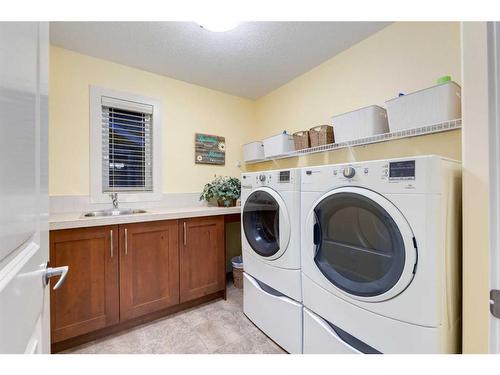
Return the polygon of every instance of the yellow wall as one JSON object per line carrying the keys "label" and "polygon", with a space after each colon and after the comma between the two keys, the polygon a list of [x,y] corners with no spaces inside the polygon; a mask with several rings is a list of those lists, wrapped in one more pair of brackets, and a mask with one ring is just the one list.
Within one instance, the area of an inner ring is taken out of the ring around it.
{"label": "yellow wall", "polygon": [[[198,192],[214,174],[239,175],[241,171],[236,165],[241,156],[241,146],[249,141],[278,133],[285,129],[291,132],[330,122],[330,116],[372,104],[383,105],[384,101],[395,96],[400,91],[409,92],[433,85],[437,77],[449,74],[460,84],[460,32],[458,23],[395,23],[256,101],[244,99],[151,73],[83,55],[52,46],[50,66],[49,139],[50,195],[89,195],[89,85],[96,85],[159,99],[162,105],[163,177],[163,192]],[[353,161],[429,153],[436,153],[457,159],[461,158],[459,131],[332,152],[270,163],[247,166],[244,170]],[[226,167],[194,165],[194,132],[206,132],[225,136],[227,142]]]}
{"label": "yellow wall", "polygon": [[[151,73],[80,54],[67,50],[52,46],[50,51],[49,114],[49,192],[51,196],[62,195],[88,195],[90,183],[89,156],[89,85],[95,85],[158,99],[161,104],[162,130],[162,166],[163,192],[199,192],[205,183],[212,178],[214,174],[239,176],[240,171],[236,164],[241,158],[241,146],[249,139],[254,121],[254,101],[241,98]],[[225,166],[194,165],[194,132],[201,132],[225,136],[227,145]]]}
{"label": "yellow wall", "polygon": [[307,129],[320,124],[329,124],[332,116],[373,104],[383,105],[385,101],[397,96],[399,92],[410,92],[434,85],[438,77],[449,74],[456,82],[461,83],[461,71],[460,26],[459,22],[449,23],[415,23],[403,22],[392,24],[384,29],[258,100],[256,104],[257,126],[255,136],[258,138],[280,133],[284,128],[290,132]]}
{"label": "yellow wall", "polygon": [[489,322],[490,318],[489,307],[490,242],[489,238],[489,182],[489,129],[487,43],[487,28],[485,22],[467,23],[462,26],[463,60],[463,83],[464,87],[463,98],[463,349],[465,353],[489,353]]}
{"label": "yellow wall", "polygon": [[[291,133],[321,124],[331,124],[331,116],[374,104],[383,106],[385,101],[394,97],[400,92],[410,92],[434,85],[437,78],[444,75],[451,75],[456,82],[461,83],[461,65],[460,26],[459,22],[435,23],[417,23],[403,22],[393,24],[258,100],[256,104],[257,127],[254,134],[256,140],[279,133],[286,129]],[[261,163],[246,166],[246,170],[252,171],[263,169],[345,162],[424,154],[438,154],[456,159],[461,159],[460,131],[451,132],[360,147],[339,150],[297,158],[284,159],[274,162]]]}

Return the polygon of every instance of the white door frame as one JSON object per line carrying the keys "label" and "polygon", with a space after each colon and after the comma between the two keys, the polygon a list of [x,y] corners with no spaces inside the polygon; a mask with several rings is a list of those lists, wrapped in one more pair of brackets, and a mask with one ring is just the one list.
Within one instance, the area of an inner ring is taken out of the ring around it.
{"label": "white door frame", "polygon": [[[489,109],[490,153],[490,214],[490,289],[500,290],[500,232],[499,228],[500,222],[500,172],[499,168],[500,162],[500,57],[500,22],[488,22],[487,30],[488,44],[488,61],[489,101],[488,105]],[[500,319],[496,318],[490,313],[490,353],[500,353]]]}

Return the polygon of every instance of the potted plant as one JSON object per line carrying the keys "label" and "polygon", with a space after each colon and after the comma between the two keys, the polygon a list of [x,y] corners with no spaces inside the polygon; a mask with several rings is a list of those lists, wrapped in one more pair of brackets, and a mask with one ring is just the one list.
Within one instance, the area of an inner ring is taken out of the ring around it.
{"label": "potted plant", "polygon": [[216,200],[219,207],[228,207],[236,205],[236,200],[240,197],[241,189],[241,184],[239,178],[229,177],[216,176],[214,180],[206,184],[200,197],[200,200],[204,200],[208,202]]}

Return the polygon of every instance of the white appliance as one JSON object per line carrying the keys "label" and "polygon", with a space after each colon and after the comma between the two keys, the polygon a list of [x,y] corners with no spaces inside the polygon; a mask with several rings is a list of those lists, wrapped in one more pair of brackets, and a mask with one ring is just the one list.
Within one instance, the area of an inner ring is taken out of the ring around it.
{"label": "white appliance", "polygon": [[242,247],[244,271],[244,312],[260,329],[287,351],[291,353],[300,353],[302,349],[302,321],[300,255],[300,169],[287,169],[243,174],[241,199],[242,211]]}
{"label": "white appliance", "polygon": [[67,268],[55,269],[47,268],[48,254],[48,149],[48,110],[48,23],[26,22],[0,22],[0,100],[0,353],[50,353],[49,294],[46,285],[51,276],[66,272]]}
{"label": "white appliance", "polygon": [[301,178],[302,265],[303,304],[311,313],[304,313],[304,353],[317,352],[319,341],[324,350],[334,353],[354,350],[363,353],[453,353],[459,351],[460,317],[460,240],[461,164],[434,155],[387,160],[304,168]]}

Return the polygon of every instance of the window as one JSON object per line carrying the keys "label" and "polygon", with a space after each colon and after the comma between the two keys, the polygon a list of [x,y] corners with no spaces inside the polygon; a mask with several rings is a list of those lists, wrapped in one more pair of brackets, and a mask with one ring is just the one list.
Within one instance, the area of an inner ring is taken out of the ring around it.
{"label": "window", "polygon": [[159,106],[156,101],[127,94],[112,92],[108,90],[96,87],[91,87],[91,165],[92,175],[91,188],[91,201],[96,202],[110,202],[109,194],[115,192],[119,193],[120,201],[131,201],[160,200],[159,179]]}
{"label": "window", "polygon": [[148,106],[143,109],[126,110],[121,108],[113,103],[107,103],[108,99],[103,97],[102,114],[102,157],[103,161],[102,180],[102,186],[103,192],[137,191],[152,191],[152,143],[151,122],[152,108]]}

